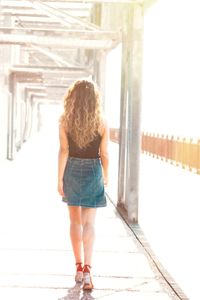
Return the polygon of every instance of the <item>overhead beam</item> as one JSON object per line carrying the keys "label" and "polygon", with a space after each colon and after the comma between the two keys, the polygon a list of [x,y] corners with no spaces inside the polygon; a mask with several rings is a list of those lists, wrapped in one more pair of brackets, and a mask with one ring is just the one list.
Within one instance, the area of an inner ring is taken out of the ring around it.
{"label": "overhead beam", "polygon": [[90,32],[94,34],[92,39],[88,39],[88,34],[84,32],[82,32],[86,34],[81,37],[75,36],[73,37],[75,38],[69,37],[70,36],[64,38],[64,37],[39,36],[31,35],[32,34],[27,35],[21,34],[23,35],[15,34],[5,34],[0,36],[0,44],[11,44],[26,45],[31,44],[29,45],[43,46],[48,47],[52,45],[54,49],[59,48],[65,48],[72,49],[76,48],[91,49],[110,49],[114,47],[119,43],[119,39],[114,39],[113,35],[110,39],[109,37],[110,36],[102,32],[102,36],[104,34],[106,38],[102,39],[98,39],[100,40],[95,39],[96,32]]}
{"label": "overhead beam", "polygon": [[[19,17],[17,16],[24,17],[43,17],[44,15],[44,13],[35,11],[36,10],[28,9],[21,9],[20,7],[14,8],[11,7],[11,8],[6,9],[2,9],[1,14],[7,16],[14,16]],[[83,17],[85,18],[89,16],[90,14],[91,13],[87,10],[89,9],[79,8],[75,9],[67,8],[63,8],[65,12],[67,12],[71,14],[69,15]]]}
{"label": "overhead beam", "polygon": [[[50,2],[44,2],[51,5],[52,7],[65,9],[82,10],[88,10],[92,7],[92,3],[86,3],[84,2],[80,3],[65,1],[54,1]],[[4,4],[2,3],[1,8],[4,9],[24,9],[28,10],[32,9],[32,3],[31,5],[30,1],[25,1],[21,2],[17,1],[7,0],[8,2],[5,4],[5,0],[0,2],[3,2],[4,2]]]}
{"label": "overhead beam", "polygon": [[72,67],[74,68],[59,67],[39,66],[32,66],[22,65],[18,65],[11,68],[10,72],[14,74],[21,74],[22,77],[25,76],[25,78],[31,74],[50,75],[54,75],[58,76],[59,75],[72,78],[75,77],[85,77],[90,75],[91,73],[91,71],[86,69],[87,68],[78,68]]}
{"label": "overhead beam", "polygon": [[[127,4],[142,3],[145,1],[143,0],[68,0],[58,1],[52,0],[48,0],[46,1],[44,0],[42,1],[48,4],[59,3],[67,3],[65,2],[72,3],[78,3],[81,5],[91,3],[114,3],[112,4],[120,3]],[[10,6],[23,7],[25,6],[30,7],[32,6],[31,1],[7,0],[1,0],[1,6]]]}
{"label": "overhead beam", "polygon": [[[87,30],[61,29],[57,29],[53,30],[50,28],[39,28],[33,27],[29,28],[17,27],[0,27],[0,32],[4,33],[4,34],[8,33],[12,33],[14,35],[18,35],[15,33],[22,33],[20,32],[26,33],[26,35],[22,35],[27,38],[27,34],[36,33],[36,32],[40,34],[42,32],[56,36],[54,35],[56,34],[61,35],[62,33],[62,38],[79,38],[84,40],[86,39],[93,40],[105,40],[103,39],[121,40],[121,33],[116,31],[105,31],[99,30],[93,31]],[[37,39],[41,37],[41,35],[36,36],[34,35]]]}
{"label": "overhead beam", "polygon": [[94,32],[90,30],[80,30],[72,29],[56,28],[52,30],[52,28],[48,28],[42,27],[44,28],[32,27],[25,28],[23,27],[7,27],[3,26],[5,27],[0,27],[0,32],[5,33],[10,33],[23,32],[27,33],[36,32],[40,33],[43,32],[48,34],[49,33],[54,35],[57,34],[65,34],[69,37],[78,37],[83,38],[86,36],[91,39],[95,37],[101,38],[101,39],[106,36],[108,36],[108,38],[119,38],[120,36],[119,32],[113,31],[99,30],[95,30],[95,32]]}
{"label": "overhead beam", "polygon": [[32,15],[34,16],[18,16],[16,20],[17,21],[19,22],[17,23],[36,23],[37,25],[42,23],[51,24],[56,24],[56,26],[61,26],[61,24],[58,19],[57,21],[54,17],[54,19],[44,15],[42,17],[40,16],[36,16]]}
{"label": "overhead beam", "polygon": [[12,7],[8,9],[1,9],[1,14],[5,16],[12,16],[29,17],[43,17],[44,15],[44,14],[40,12],[36,12],[35,10],[31,9],[24,9],[18,8],[17,11],[15,7],[14,10]]}
{"label": "overhead beam", "polygon": [[71,67],[67,67],[61,66],[63,67],[54,66],[40,65],[42,66],[29,65],[17,64],[12,67],[12,70],[17,69],[24,70],[22,69],[27,69],[31,70],[32,69],[36,70],[41,69],[45,69],[49,71],[60,71],[58,72],[67,71],[81,71],[85,70],[89,72],[90,72],[90,69],[84,66],[82,67],[74,67],[76,66]]}

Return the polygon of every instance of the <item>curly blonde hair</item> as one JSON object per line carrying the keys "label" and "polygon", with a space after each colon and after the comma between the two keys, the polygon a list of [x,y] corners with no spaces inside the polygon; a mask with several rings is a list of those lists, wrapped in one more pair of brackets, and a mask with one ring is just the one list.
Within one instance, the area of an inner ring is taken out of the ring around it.
{"label": "curly blonde hair", "polygon": [[64,112],[60,119],[65,128],[66,126],[66,131],[77,145],[80,148],[85,148],[97,135],[100,131],[103,123],[102,111],[100,101],[100,94],[96,84],[92,81],[85,79],[75,81],[70,87],[64,99]]}

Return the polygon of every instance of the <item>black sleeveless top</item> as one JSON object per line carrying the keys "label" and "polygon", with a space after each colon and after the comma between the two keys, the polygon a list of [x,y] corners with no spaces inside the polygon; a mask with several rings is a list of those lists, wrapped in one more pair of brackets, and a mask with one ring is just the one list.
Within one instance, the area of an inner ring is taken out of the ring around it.
{"label": "black sleeveless top", "polygon": [[68,136],[69,151],[69,155],[70,157],[81,158],[85,158],[89,159],[100,158],[99,150],[101,139],[101,135],[99,134],[84,148],[82,149],[78,147],[78,146],[73,140],[68,133],[67,137]]}

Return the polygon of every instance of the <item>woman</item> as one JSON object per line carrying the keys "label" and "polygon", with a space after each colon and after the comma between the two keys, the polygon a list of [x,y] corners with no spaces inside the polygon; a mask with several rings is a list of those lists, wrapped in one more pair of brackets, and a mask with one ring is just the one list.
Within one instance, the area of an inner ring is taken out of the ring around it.
{"label": "woman", "polygon": [[[60,145],[58,167],[58,191],[68,205],[70,221],[70,235],[76,266],[75,282],[83,282],[83,290],[91,290],[93,286],[92,280],[90,272],[95,232],[94,227],[96,212],[97,207],[106,207],[106,199],[103,185],[108,183],[108,149],[109,131],[107,123],[102,114],[101,109],[99,92],[96,85],[90,80],[78,80],[71,85],[64,100],[64,112],[60,119],[59,135],[60,139]],[[83,258],[82,255],[82,246],[83,248]]]}

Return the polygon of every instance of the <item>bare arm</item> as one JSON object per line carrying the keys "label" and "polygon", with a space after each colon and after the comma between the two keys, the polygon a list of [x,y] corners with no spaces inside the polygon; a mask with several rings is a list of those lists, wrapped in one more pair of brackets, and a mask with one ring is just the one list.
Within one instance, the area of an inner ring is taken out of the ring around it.
{"label": "bare arm", "polygon": [[108,146],[109,138],[109,128],[107,122],[105,121],[102,137],[101,143],[100,146],[100,157],[103,169],[104,183],[106,186],[108,183],[108,176],[109,158]]}
{"label": "bare arm", "polygon": [[58,191],[61,196],[64,196],[63,187],[63,180],[64,172],[68,156],[68,141],[65,129],[63,125],[61,124],[60,123],[59,130],[59,134],[60,146],[58,156]]}

